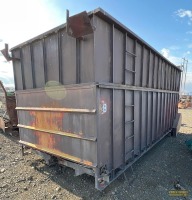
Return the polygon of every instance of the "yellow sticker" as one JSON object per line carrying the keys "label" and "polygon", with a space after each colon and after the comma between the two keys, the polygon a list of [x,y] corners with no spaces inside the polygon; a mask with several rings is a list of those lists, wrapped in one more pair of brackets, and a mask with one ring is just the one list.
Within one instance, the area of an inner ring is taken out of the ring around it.
{"label": "yellow sticker", "polygon": [[169,191],[169,196],[184,196],[184,197],[188,196],[188,191],[186,190],[173,190]]}

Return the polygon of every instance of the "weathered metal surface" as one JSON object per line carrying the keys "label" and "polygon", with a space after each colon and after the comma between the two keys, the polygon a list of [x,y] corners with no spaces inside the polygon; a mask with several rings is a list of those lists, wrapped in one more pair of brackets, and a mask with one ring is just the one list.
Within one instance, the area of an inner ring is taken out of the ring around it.
{"label": "weathered metal surface", "polygon": [[9,48],[8,44],[5,43],[5,47],[2,51],[1,49],[1,52],[7,61],[16,60],[20,60],[20,57],[11,57],[9,54]]}
{"label": "weathered metal surface", "polygon": [[8,44],[5,44],[5,49],[1,50],[1,52],[6,59],[8,61],[12,60],[9,54]]}
{"label": "weathered metal surface", "polygon": [[[21,61],[13,60],[16,88],[17,110],[19,119],[20,135],[20,142],[36,149],[55,156],[63,160],[59,162],[75,169],[77,174],[86,173],[94,175],[96,188],[102,190],[156,143],[172,130],[173,122],[176,116],[179,96],[180,75],[181,70],[163,57],[146,43],[108,14],[101,9],[89,13],[90,24],[95,27],[94,33],[84,36],[82,40],[71,37],[66,33],[66,25],[61,26],[40,36],[12,49],[13,56],[21,56]],[[78,170],[77,164],[81,165]]]}
{"label": "weathered metal surface", "polygon": [[71,17],[67,17],[67,33],[71,36],[75,38],[80,38],[86,35],[91,34],[93,33],[93,29],[88,15],[86,11],[83,12],[78,14]]}
{"label": "weathered metal surface", "polygon": [[[54,90],[49,90],[49,94],[46,90],[31,90],[30,92],[24,91],[20,91],[16,93],[17,97],[18,114],[19,118],[20,137],[21,143],[54,155],[89,166],[96,166],[96,142],[97,138],[96,133],[96,124],[95,120],[96,110],[96,105],[95,86],[88,85],[81,88],[69,88],[61,87]],[[66,92],[66,96],[59,100],[55,94],[61,93],[64,88]],[[64,106],[65,104],[68,108]]]}

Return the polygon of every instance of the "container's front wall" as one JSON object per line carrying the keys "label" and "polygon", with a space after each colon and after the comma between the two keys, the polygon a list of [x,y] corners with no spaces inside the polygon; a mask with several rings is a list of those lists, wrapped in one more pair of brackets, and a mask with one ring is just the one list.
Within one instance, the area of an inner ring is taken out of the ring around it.
{"label": "container's front wall", "polygon": [[105,112],[100,111],[99,115],[98,148],[98,167],[102,167],[106,165],[108,170],[111,171],[126,165],[139,156],[172,129],[172,125],[177,112],[177,108],[178,94],[174,93],[169,93],[149,91],[136,91],[123,89],[105,88],[100,88],[98,94],[100,101],[100,108],[106,103],[106,108]]}
{"label": "container's front wall", "polygon": [[95,86],[87,86],[89,87],[65,88],[64,87],[53,89],[47,88],[44,90],[39,90],[23,91],[17,92],[17,101],[18,117],[20,130],[20,142],[32,147],[72,161],[90,166],[96,166],[97,162],[97,151],[96,142],[97,138],[96,129],[96,91]]}

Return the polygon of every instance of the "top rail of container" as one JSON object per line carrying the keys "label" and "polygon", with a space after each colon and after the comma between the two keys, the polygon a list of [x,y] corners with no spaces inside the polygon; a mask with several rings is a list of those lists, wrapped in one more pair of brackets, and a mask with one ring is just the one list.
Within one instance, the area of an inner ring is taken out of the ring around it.
{"label": "top rail of container", "polygon": [[[93,16],[94,15],[98,16],[102,19],[106,21],[111,24],[114,24],[115,27],[123,32],[125,32],[129,35],[135,39],[139,41],[148,48],[150,49],[156,54],[161,57],[173,67],[181,71],[180,67],[175,65],[166,58],[150,45],[137,35],[134,33],[128,28],[105,11],[101,8],[98,8],[88,13],[89,17]],[[47,37],[47,36],[57,32],[61,30],[62,29],[66,28],[67,23],[65,23],[52,29],[31,39],[27,41],[15,46],[10,49],[12,51],[16,49],[20,48],[31,43],[35,41],[40,40]]]}

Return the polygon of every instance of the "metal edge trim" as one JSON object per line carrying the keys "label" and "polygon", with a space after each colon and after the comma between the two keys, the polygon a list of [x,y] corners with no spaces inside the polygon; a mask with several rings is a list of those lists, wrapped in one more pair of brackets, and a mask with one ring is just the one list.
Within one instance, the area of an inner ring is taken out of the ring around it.
{"label": "metal edge trim", "polygon": [[[147,47],[151,49],[153,51],[159,56],[163,58],[165,60],[175,68],[179,70],[180,71],[182,71],[179,67],[175,65],[161,54],[154,48],[145,41],[140,37],[124,25],[116,19],[113,17],[107,12],[101,8],[100,7],[88,12],[88,14],[89,16],[94,15],[101,14],[106,18],[107,18],[113,22],[113,24],[114,24],[130,34],[134,37],[136,38]],[[59,31],[62,29],[66,28],[66,23],[63,24],[41,34],[33,38],[11,48],[10,51],[12,51],[23,46],[41,39],[46,37],[49,35]]]}
{"label": "metal edge trim", "polygon": [[50,108],[46,107],[17,107],[14,109],[19,110],[34,111],[44,111],[59,112],[67,112],[82,113],[96,113],[96,109],[84,109],[68,108],[54,108],[48,107]]}
{"label": "metal edge trim", "polygon": [[92,162],[85,160],[81,159],[77,157],[64,153],[54,149],[55,150],[51,150],[47,148],[43,147],[39,146],[41,145],[35,144],[34,144],[20,140],[19,139],[19,143],[33,148],[39,150],[53,155],[58,156],[65,159],[70,160],[77,163],[82,163],[80,164],[92,167],[96,167],[96,164],[95,166]]}
{"label": "metal edge trim", "polygon": [[[119,27],[121,27],[119,28],[125,31],[133,37],[137,39],[137,40],[148,48],[150,49],[156,54],[162,58],[167,62],[172,65],[172,67],[176,68],[177,70],[182,71],[179,66],[177,66],[169,60],[166,58],[159,52],[153,47],[139,36],[130,29],[123,24],[107,12],[101,8],[99,7],[94,10],[89,12],[88,14],[91,16],[93,14],[97,15],[101,18],[103,17],[106,22],[105,18],[106,18],[111,21],[112,21],[112,23]],[[102,14],[102,16],[100,15],[98,14]]]}
{"label": "metal edge trim", "polygon": [[140,87],[127,85],[116,84],[110,83],[100,83],[99,86],[101,88],[120,89],[129,90],[140,91],[155,92],[168,93],[179,94],[179,91],[172,91],[159,89],[151,88]]}
{"label": "metal edge trim", "polygon": [[170,129],[169,131],[168,131],[162,136],[158,139],[147,149],[141,153],[138,157],[134,158],[134,160],[127,164],[124,168],[125,169],[120,170],[111,181],[108,182],[108,183],[102,190],[104,189],[109,185],[121,175],[130,167],[136,162],[144,155],[148,152],[156,145],[157,145],[157,143],[164,139],[171,131]]}
{"label": "metal edge trim", "polygon": [[83,137],[80,135],[74,134],[76,133],[71,133],[60,131],[56,131],[52,130],[42,129],[36,128],[32,126],[28,126],[20,124],[16,125],[21,128],[33,130],[47,133],[60,135],[73,138],[84,140],[96,142],[94,141],[97,141],[97,138],[93,137],[88,137],[90,138],[84,137]]}
{"label": "metal edge trim", "polygon": [[[96,88],[95,87],[99,84],[96,82],[90,82],[88,83],[73,84],[65,85],[55,86],[48,88],[47,86],[48,91],[62,91],[66,89],[67,91],[68,89],[71,90],[88,89]],[[18,90],[17,89],[16,94],[24,94],[39,93],[46,92],[45,87],[43,88],[28,89],[26,90]]]}

